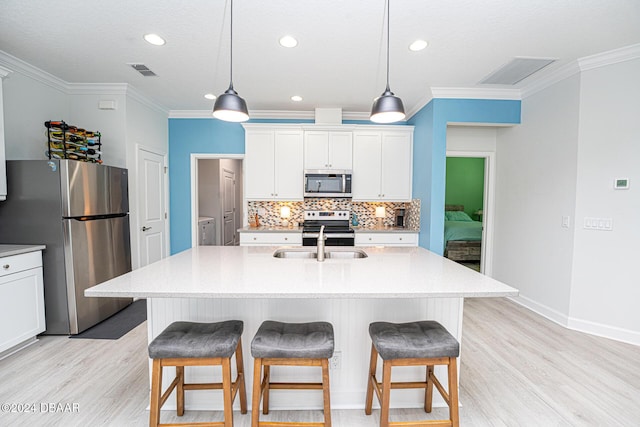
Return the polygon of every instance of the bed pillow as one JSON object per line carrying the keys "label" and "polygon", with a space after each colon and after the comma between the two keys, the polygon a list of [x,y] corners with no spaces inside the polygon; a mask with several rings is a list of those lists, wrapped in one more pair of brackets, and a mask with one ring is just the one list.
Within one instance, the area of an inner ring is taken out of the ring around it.
{"label": "bed pillow", "polygon": [[463,211],[446,211],[445,214],[445,219],[449,221],[463,221],[470,222],[474,221],[468,216],[468,214]]}

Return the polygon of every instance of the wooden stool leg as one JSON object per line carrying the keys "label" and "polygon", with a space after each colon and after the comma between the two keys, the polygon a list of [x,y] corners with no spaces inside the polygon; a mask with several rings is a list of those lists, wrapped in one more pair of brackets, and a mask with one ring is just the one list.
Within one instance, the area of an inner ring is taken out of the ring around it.
{"label": "wooden stool leg", "polygon": [[377,358],[378,354],[375,348],[372,343],[371,351],[369,371],[367,383],[367,389],[365,405],[365,415],[371,415],[372,411],[372,407],[374,387],[376,369],[377,365]]}
{"label": "wooden stool leg", "polygon": [[322,359],[322,376],[323,390],[324,412],[324,427],[331,427],[331,417],[330,394],[329,371],[328,359]]}
{"label": "wooden stool leg", "polygon": [[261,373],[262,367],[262,358],[255,358],[254,363],[253,381],[252,404],[252,427],[258,427],[259,423],[259,409],[261,397],[261,385],[262,377]]}
{"label": "wooden stool leg", "polygon": [[426,413],[431,413],[432,409],[432,405],[433,391],[434,384],[432,378],[434,374],[434,369],[433,365],[428,365],[426,371],[427,372],[426,377],[426,383],[427,381],[425,392],[425,404],[424,408]]}
{"label": "wooden stool leg", "polygon": [[270,365],[264,365],[264,384],[265,382],[263,393],[263,414],[269,414],[269,402],[270,380]]}
{"label": "wooden stool leg", "polygon": [[450,418],[453,427],[459,427],[459,409],[458,394],[457,371],[457,360],[454,356],[449,359],[448,372],[448,383],[450,414]]}
{"label": "wooden stool leg", "polygon": [[244,359],[242,356],[242,339],[240,339],[236,348],[236,370],[238,374],[235,381],[240,381],[240,385],[238,387],[238,391],[240,394],[240,414],[247,414],[247,387],[245,383],[244,376]]}
{"label": "wooden stool leg", "polygon": [[176,366],[176,376],[178,379],[176,394],[177,404],[177,416],[184,416],[184,366]]}
{"label": "wooden stool leg", "polygon": [[158,427],[160,420],[160,401],[161,397],[162,375],[162,367],[160,359],[153,359],[151,386],[150,409],[149,427]]}
{"label": "wooden stool leg", "polygon": [[380,427],[389,427],[389,411],[390,401],[391,379],[391,361],[385,360],[383,363],[383,383],[381,407],[380,422]]}
{"label": "wooden stool leg", "polygon": [[233,423],[232,392],[231,393],[232,384],[231,373],[230,358],[224,358],[222,361],[222,381],[223,393],[224,415],[224,427],[232,427]]}

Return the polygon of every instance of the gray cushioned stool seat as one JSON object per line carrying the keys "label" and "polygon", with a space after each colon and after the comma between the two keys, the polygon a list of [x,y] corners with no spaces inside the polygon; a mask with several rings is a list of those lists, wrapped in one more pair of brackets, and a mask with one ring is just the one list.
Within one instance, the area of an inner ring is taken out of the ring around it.
{"label": "gray cushioned stool seat", "polygon": [[383,360],[397,359],[418,358],[457,357],[459,353],[459,343],[442,325],[435,321],[419,321],[415,322],[403,323],[375,322],[370,324],[369,331],[373,344]]}
{"label": "gray cushioned stool seat", "polygon": [[243,331],[243,322],[239,320],[231,320],[213,323],[202,323],[179,321],[171,324],[148,345],[149,358],[155,359],[174,358],[212,358],[217,357],[228,358],[232,356],[237,346]]}
{"label": "gray cushioned stool seat", "polygon": [[251,350],[253,358],[307,358],[314,359],[331,358],[334,351],[334,336],[332,324],[325,322],[295,323],[288,323],[273,321],[264,321],[258,330],[251,343]]}

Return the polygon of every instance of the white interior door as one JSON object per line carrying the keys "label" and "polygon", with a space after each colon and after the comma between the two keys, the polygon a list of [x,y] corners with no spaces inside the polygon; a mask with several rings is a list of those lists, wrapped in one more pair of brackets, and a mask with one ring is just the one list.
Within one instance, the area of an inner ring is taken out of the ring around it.
{"label": "white interior door", "polygon": [[165,224],[166,220],[165,197],[165,179],[164,156],[144,149],[138,149],[138,157],[137,180],[139,197],[138,202],[138,223],[140,228],[138,229],[140,246],[139,253],[140,267],[158,261],[166,255],[166,240]]}
{"label": "white interior door", "polygon": [[232,246],[236,245],[236,223],[235,219],[236,203],[235,172],[223,168],[222,174],[223,180],[223,243],[224,246]]}

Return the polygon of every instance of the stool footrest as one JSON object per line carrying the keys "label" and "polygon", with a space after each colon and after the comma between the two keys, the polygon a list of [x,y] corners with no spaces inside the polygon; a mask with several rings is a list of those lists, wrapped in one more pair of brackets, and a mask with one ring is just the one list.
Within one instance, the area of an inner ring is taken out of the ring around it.
{"label": "stool footrest", "polygon": [[323,383],[309,383],[293,382],[289,383],[285,382],[272,382],[268,384],[270,389],[323,389]]}
{"label": "stool footrest", "polygon": [[423,427],[427,426],[432,427],[452,427],[452,422],[448,420],[424,420],[422,421],[414,421],[394,422],[390,422],[387,424],[391,427],[399,426],[397,427]]}
{"label": "stool footrest", "polygon": [[260,426],[279,427],[305,426],[314,427],[322,427],[326,424],[322,422],[286,422],[264,421],[260,421],[258,425]]}
{"label": "stool footrest", "polygon": [[158,427],[185,427],[186,424],[190,427],[224,427],[226,423],[222,422],[198,422],[196,423],[191,423],[187,424],[181,423],[158,424]]}

